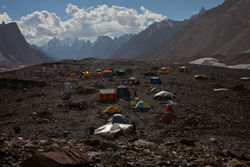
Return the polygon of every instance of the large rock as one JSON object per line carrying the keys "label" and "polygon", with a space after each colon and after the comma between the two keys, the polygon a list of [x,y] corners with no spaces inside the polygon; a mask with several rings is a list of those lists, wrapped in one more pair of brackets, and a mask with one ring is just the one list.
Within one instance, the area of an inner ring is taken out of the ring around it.
{"label": "large rock", "polygon": [[84,166],[88,165],[90,162],[90,161],[87,156],[78,150],[76,149],[66,149],[68,150],[60,151],[56,151],[41,153],[37,153],[22,163],[21,162],[21,167],[67,167]]}

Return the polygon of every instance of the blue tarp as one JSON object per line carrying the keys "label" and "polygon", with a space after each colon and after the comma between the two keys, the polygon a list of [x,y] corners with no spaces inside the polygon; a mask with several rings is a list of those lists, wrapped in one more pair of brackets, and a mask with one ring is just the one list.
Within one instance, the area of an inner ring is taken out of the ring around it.
{"label": "blue tarp", "polygon": [[171,106],[178,105],[178,103],[171,101],[166,101],[168,102],[163,102],[160,104],[167,104],[165,105],[170,104]]}

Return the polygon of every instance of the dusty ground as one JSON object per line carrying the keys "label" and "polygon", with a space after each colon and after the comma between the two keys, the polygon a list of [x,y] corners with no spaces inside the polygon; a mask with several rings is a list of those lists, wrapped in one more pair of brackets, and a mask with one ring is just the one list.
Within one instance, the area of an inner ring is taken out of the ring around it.
{"label": "dusty ground", "polygon": [[[249,76],[249,70],[237,70],[213,67],[190,65],[191,74],[177,72],[178,64],[151,63],[131,61],[86,59],[79,61],[62,61],[57,63],[57,70],[53,64],[48,64],[32,66],[18,70],[1,73],[0,78],[15,78],[28,80],[44,81],[48,84],[44,87],[38,87],[19,89],[0,88],[0,134],[0,161],[2,166],[18,165],[35,151],[45,151],[70,147],[78,148],[91,157],[93,167],[94,166],[186,166],[221,166],[232,163],[236,163],[249,166],[250,144],[249,138],[250,132],[250,81],[240,81],[240,77]],[[110,105],[117,105],[128,121],[136,126],[136,134],[123,135],[108,141],[112,146],[101,147],[105,139],[98,139],[99,144],[92,146],[88,141],[93,141],[92,130],[106,123],[111,116],[102,112]],[[131,109],[128,100],[121,99],[115,104],[102,103],[98,101],[98,89],[103,88],[113,88],[127,80],[131,76],[139,77],[140,85],[130,87],[131,93],[136,88],[138,97],[152,105],[148,112],[136,112]],[[165,90],[174,93],[176,97],[175,101],[179,103],[174,109],[178,118],[176,122],[169,124],[163,123],[159,121],[165,107],[153,98],[154,92],[150,92],[153,87],[157,91]],[[73,78],[68,77],[71,72],[93,71],[98,68],[105,69],[109,68],[127,70],[132,72],[124,77],[115,76],[110,78],[98,77],[93,77],[89,79],[83,79],[79,77]],[[151,69],[156,73],[161,66],[169,66],[173,69],[171,74],[161,76],[162,85],[153,85],[149,83],[150,76],[145,76],[141,73]],[[69,82],[73,85],[71,100],[63,100],[64,82]],[[192,76],[202,73],[208,75],[208,80],[194,80]],[[143,146],[136,144],[138,138],[152,143]],[[68,106],[73,103],[87,104],[81,108]],[[228,91],[214,92],[213,88],[228,88]],[[63,138],[63,131],[70,131],[69,137]],[[86,94],[86,88],[91,88],[92,92]],[[100,153],[92,157],[92,152]],[[41,67],[46,67],[45,73]]]}

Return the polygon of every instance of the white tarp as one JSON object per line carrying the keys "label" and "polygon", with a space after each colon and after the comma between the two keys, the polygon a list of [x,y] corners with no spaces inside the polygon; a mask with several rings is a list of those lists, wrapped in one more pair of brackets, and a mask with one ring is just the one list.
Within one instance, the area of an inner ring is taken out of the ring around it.
{"label": "white tarp", "polygon": [[227,91],[229,89],[225,88],[217,88],[219,89],[214,89],[213,88],[214,92]]}
{"label": "white tarp", "polygon": [[133,128],[133,125],[129,124],[120,124],[116,123],[112,124],[113,123],[109,123],[100,127],[95,130],[94,135],[98,135],[103,136],[112,135],[117,133],[123,130],[124,131],[126,131],[124,132],[128,131]]}
{"label": "white tarp", "polygon": [[250,77],[241,77],[240,80],[245,81],[250,81]]}
{"label": "white tarp", "polygon": [[171,99],[175,98],[174,97],[174,94],[171,93],[166,91],[162,91],[157,93],[154,95],[154,98],[159,97],[165,97]]}

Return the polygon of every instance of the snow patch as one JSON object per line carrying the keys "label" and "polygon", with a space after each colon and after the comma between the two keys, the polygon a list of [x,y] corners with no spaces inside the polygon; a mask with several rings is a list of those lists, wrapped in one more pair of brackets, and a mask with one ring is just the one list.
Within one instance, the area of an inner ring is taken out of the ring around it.
{"label": "snow patch", "polygon": [[236,69],[246,69],[250,70],[250,64],[240,64],[232,66],[227,65],[223,63],[220,63],[217,59],[213,58],[202,58],[189,62],[189,64],[196,64],[201,65],[214,66],[227,68]]}

